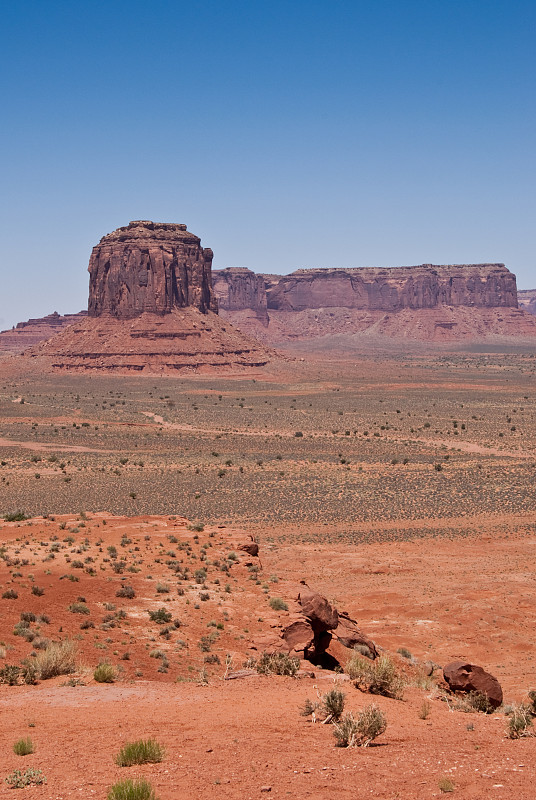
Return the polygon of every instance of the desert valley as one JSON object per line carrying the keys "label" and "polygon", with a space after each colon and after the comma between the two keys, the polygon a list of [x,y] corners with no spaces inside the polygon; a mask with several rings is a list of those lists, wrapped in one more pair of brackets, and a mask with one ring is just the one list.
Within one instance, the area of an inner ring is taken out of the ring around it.
{"label": "desert valley", "polygon": [[534,797],[536,564],[536,321],[532,292],[518,293],[515,276],[502,264],[299,270],[287,276],[258,274],[243,267],[212,271],[212,251],[183,225],[136,221],[105,236],[91,253],[88,311],[30,320],[0,334],[0,699],[3,745],[0,755],[1,796],[23,787],[25,797],[52,800],[80,797],[177,800],[192,791],[200,798],[432,798],[449,792],[469,800]]}

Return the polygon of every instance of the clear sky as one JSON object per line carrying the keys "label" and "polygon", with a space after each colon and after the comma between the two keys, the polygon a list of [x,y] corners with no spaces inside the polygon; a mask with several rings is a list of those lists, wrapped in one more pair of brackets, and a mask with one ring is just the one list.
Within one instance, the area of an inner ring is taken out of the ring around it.
{"label": "clear sky", "polygon": [[101,236],[135,218],[184,223],[215,251],[214,267],[247,266],[257,271],[285,273],[301,267],[344,266],[392,266],[425,263],[505,262],[517,275],[519,288],[536,288],[536,3],[532,0],[178,0],[172,1],[12,0],[3,7],[0,40],[2,194],[0,328],[55,310],[64,313],[86,308],[89,254]]}

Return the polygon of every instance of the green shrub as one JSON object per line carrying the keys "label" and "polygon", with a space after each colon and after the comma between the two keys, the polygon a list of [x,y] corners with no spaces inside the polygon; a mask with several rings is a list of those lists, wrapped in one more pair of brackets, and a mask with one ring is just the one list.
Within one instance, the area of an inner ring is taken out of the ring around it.
{"label": "green shrub", "polygon": [[335,722],[339,720],[344,710],[345,700],[346,695],[341,690],[334,688],[325,694],[322,698],[322,706],[327,718],[323,721],[331,721]]}
{"label": "green shrub", "polygon": [[172,614],[165,608],[163,607],[155,611],[148,610],[148,613],[151,621],[161,624],[169,623],[172,618]]}
{"label": "green shrub", "polygon": [[95,681],[101,683],[113,683],[115,679],[116,675],[116,671],[112,664],[105,662],[101,662],[95,669],[93,675]]}
{"label": "green shrub", "polygon": [[374,661],[369,661],[355,653],[346,665],[346,671],[357,687],[373,694],[377,694],[401,700],[403,693],[404,681],[392,660],[387,656],[382,656]]}
{"label": "green shrub", "polygon": [[23,521],[31,518],[23,512],[19,510],[12,512],[4,515],[4,520],[8,522],[14,522]]}
{"label": "green shrub", "polygon": [[34,752],[34,749],[32,741],[30,737],[23,739],[25,738],[20,739],[13,744],[13,752],[17,755],[22,756],[30,754]]}
{"label": "green shrub", "polygon": [[513,705],[508,721],[506,734],[509,739],[517,739],[533,735],[533,726],[531,708],[527,705],[523,704]]}
{"label": "green shrub", "polygon": [[55,643],[50,643],[46,648],[38,654],[34,660],[39,678],[45,680],[59,675],[72,674],[75,670],[75,666],[76,645],[73,641],[66,639],[61,642]]}
{"label": "green shrub", "polygon": [[273,597],[269,599],[269,604],[272,609],[278,611],[288,611],[288,606],[282,598]]}
{"label": "green shrub", "polygon": [[341,747],[368,746],[371,742],[385,731],[387,724],[386,718],[382,711],[375,705],[371,704],[363,709],[359,714],[356,720],[351,713],[346,714],[339,722],[335,722],[333,730],[337,746]]}
{"label": "green shrub", "polygon": [[85,602],[73,602],[68,606],[68,610],[72,613],[78,613],[86,615],[90,615],[90,610],[88,606],[87,606]]}
{"label": "green shrub", "polygon": [[19,684],[18,683],[20,672],[20,668],[15,665],[5,665],[0,671],[0,682],[11,686]]}
{"label": "green shrub", "polygon": [[267,675],[271,674],[284,675],[295,677],[299,669],[300,664],[299,659],[290,657],[287,653],[271,653],[263,652],[255,666],[259,674]]}
{"label": "green shrub", "polygon": [[18,594],[15,590],[11,589],[9,589],[2,594],[2,599],[18,599]]}
{"label": "green shrub", "polygon": [[135,591],[132,586],[123,585],[116,593],[116,597],[121,597],[129,599],[133,599],[136,595]]}
{"label": "green shrub", "polygon": [[107,795],[107,800],[157,800],[154,790],[149,782],[142,778],[136,781],[128,779],[114,784],[110,789]]}
{"label": "green shrub", "polygon": [[126,743],[121,749],[115,759],[118,766],[127,767],[135,764],[158,763],[163,760],[165,752],[161,745],[154,739],[149,739],[145,740],[141,739],[134,742]]}
{"label": "green shrub", "polygon": [[23,788],[30,785],[40,785],[46,783],[47,781],[41,770],[30,768],[23,772],[16,770],[8,776],[5,780],[10,788]]}

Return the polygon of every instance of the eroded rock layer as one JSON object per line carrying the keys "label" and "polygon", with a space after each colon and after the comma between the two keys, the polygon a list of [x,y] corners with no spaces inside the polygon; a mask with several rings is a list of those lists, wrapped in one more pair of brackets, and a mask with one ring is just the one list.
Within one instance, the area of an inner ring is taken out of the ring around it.
{"label": "eroded rock layer", "polygon": [[275,354],[235,329],[212,312],[202,313],[196,308],[175,309],[164,315],[145,312],[130,320],[119,319],[105,315],[97,318],[87,318],[26,352],[26,358],[33,360],[44,360],[44,365],[55,370],[82,371],[112,371],[125,373],[142,372],[153,374],[167,374],[179,371],[212,372],[264,366]]}
{"label": "eroded rock layer", "polygon": [[220,314],[264,342],[277,343],[321,339],[327,349],[369,344],[383,340],[442,342],[522,339],[533,340],[536,335],[536,319],[518,306],[515,275],[502,264],[476,264],[472,265],[425,265],[398,268],[326,269],[299,270],[287,276],[263,274],[268,321],[259,326],[258,316],[263,294],[247,292],[244,285],[253,281],[251,271],[223,270],[226,274],[226,293],[233,296],[233,304],[222,302]]}
{"label": "eroded rock layer", "polygon": [[267,297],[264,276],[256,274],[247,268],[232,267],[212,272],[212,278],[213,288],[217,299],[219,310],[236,311],[247,309],[254,312],[258,320],[267,325],[269,320],[267,310]]}
{"label": "eroded rock layer", "polygon": [[364,310],[398,311],[406,308],[415,309],[435,308],[441,306],[464,306],[488,308],[505,307],[517,307],[516,277],[502,264],[487,264],[438,266],[429,264],[411,267],[402,267],[386,269],[367,268],[357,269],[323,269],[299,270],[276,281],[272,275],[267,290],[267,301],[268,309],[288,311],[302,311],[306,309],[336,307]]}
{"label": "eroded rock layer", "polygon": [[518,290],[518,299],[519,307],[528,312],[536,316],[536,289],[531,290]]}
{"label": "eroded rock layer", "polygon": [[75,314],[60,315],[58,311],[41,318],[35,318],[19,323],[12,329],[0,332],[0,352],[9,352],[18,353],[40,342],[48,339],[64,328],[75,323],[88,314],[85,310]]}
{"label": "eroded rock layer", "polygon": [[109,315],[118,318],[132,318],[143,312],[162,314],[170,312],[174,308],[194,307],[202,312],[218,310],[211,282],[211,267],[213,255],[211,248],[203,249],[198,237],[188,231],[185,224],[134,221],[103,237],[98,245],[93,248],[88,268],[90,277],[88,312],[90,317]]}

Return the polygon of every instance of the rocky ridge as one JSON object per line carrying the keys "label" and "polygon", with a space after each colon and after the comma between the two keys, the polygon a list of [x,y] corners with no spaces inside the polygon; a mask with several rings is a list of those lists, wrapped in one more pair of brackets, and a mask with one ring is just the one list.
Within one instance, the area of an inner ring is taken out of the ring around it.
{"label": "rocky ridge", "polygon": [[[264,275],[264,293],[259,287],[254,293],[248,290],[257,276],[249,270],[223,270],[214,272],[214,289],[221,305],[221,315],[263,341],[277,343],[331,337],[335,347],[352,337],[378,338],[442,342],[512,337],[529,339],[536,336],[536,323],[518,304],[515,275],[502,264],[449,265],[441,266],[429,264],[415,267],[299,270],[287,276]],[[268,324],[258,325],[258,315],[268,315]]]}
{"label": "rocky ridge", "polygon": [[87,316],[87,311],[81,311],[75,314],[61,315],[56,311],[42,318],[35,318],[19,323],[12,329],[0,332],[0,352],[8,352],[19,353],[32,346],[47,340],[66,327],[75,323]]}

